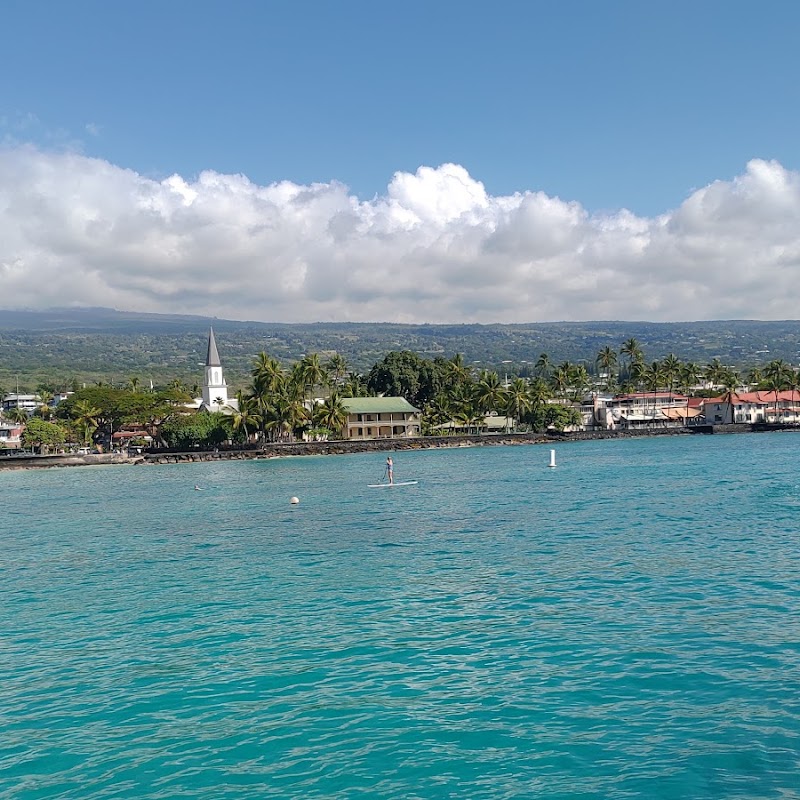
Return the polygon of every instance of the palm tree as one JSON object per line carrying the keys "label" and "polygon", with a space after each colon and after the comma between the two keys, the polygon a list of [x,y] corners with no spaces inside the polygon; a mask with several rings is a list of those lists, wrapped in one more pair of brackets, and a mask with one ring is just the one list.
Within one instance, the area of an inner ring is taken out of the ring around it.
{"label": "palm tree", "polygon": [[283,374],[283,370],[279,362],[274,358],[262,351],[255,358],[251,373],[254,389],[253,394],[257,395],[266,392],[270,392],[274,390],[276,382]]}
{"label": "palm tree", "polygon": [[348,420],[348,413],[346,408],[340,397],[336,391],[332,391],[326,399],[316,407],[314,415],[315,423],[324,427],[342,439],[342,432]]}
{"label": "palm tree", "polygon": [[485,414],[495,411],[504,405],[505,397],[505,390],[496,372],[483,370],[476,385],[475,396],[479,409]]}
{"label": "palm tree", "polygon": [[669,393],[669,401],[671,406],[672,396],[675,386],[680,374],[681,364],[680,360],[673,354],[671,353],[661,361],[661,367],[664,379],[667,385]]}
{"label": "palm tree", "polygon": [[454,411],[451,396],[440,391],[430,402],[426,407],[424,415],[430,431],[436,429],[438,426],[446,424],[452,420]]}
{"label": "palm tree", "polygon": [[34,412],[35,415],[45,420],[51,419],[53,415],[53,408],[51,404],[54,398],[53,393],[48,389],[44,387],[37,389],[38,395],[38,404]]}
{"label": "palm tree", "polygon": [[620,355],[627,357],[628,363],[627,374],[631,376],[634,363],[637,362],[642,362],[644,357],[642,349],[636,339],[632,337],[623,343],[620,349]]}
{"label": "palm tree", "polygon": [[14,407],[5,413],[6,418],[15,423],[22,424],[28,422],[29,416],[25,410],[19,407]]}
{"label": "palm tree", "polygon": [[550,381],[556,396],[561,399],[566,399],[570,388],[572,384],[573,366],[568,360],[557,366],[550,377]]}
{"label": "palm tree", "polygon": [[334,353],[326,362],[324,366],[330,382],[333,386],[338,386],[347,372],[347,362],[345,358],[338,353]]}
{"label": "palm tree", "polygon": [[548,377],[552,367],[552,363],[547,353],[543,352],[539,356],[535,364],[535,370],[540,377]]}
{"label": "palm tree", "polygon": [[523,379],[518,377],[512,381],[506,392],[506,409],[505,407],[507,429],[508,431],[508,419],[510,415],[515,421],[516,425],[524,414],[531,410],[532,404],[528,383]]}
{"label": "palm tree", "polygon": [[739,377],[736,371],[730,368],[726,368],[719,375],[720,384],[725,390],[723,398],[730,408],[731,412],[731,422],[736,424],[735,412],[734,407],[735,391],[740,382]]}
{"label": "palm tree", "polygon": [[643,360],[634,360],[631,364],[629,373],[630,379],[637,390],[643,387],[647,382],[648,367]]}
{"label": "palm tree", "polygon": [[257,429],[261,422],[261,417],[258,412],[258,401],[254,397],[245,395],[241,390],[237,392],[237,407],[233,408],[232,417],[232,427],[234,432],[241,429],[244,434],[246,443],[250,441],[250,431]]}
{"label": "palm tree", "polygon": [[368,392],[366,385],[362,376],[357,373],[349,372],[342,388],[343,397],[360,397],[367,396]]}
{"label": "palm tree", "polygon": [[262,413],[262,424],[265,430],[271,433],[273,439],[280,441],[287,439],[293,439],[295,432],[301,429],[308,422],[309,414],[302,400],[296,400],[284,395],[276,395]]}
{"label": "palm tree", "polygon": [[680,390],[686,397],[686,413],[684,421],[684,425],[688,425],[689,413],[690,392],[692,388],[696,386],[700,378],[701,372],[700,368],[695,362],[689,362],[681,366],[678,376],[678,385]]}
{"label": "palm tree", "polygon": [[139,378],[134,376],[129,378],[128,383],[130,390],[134,393],[136,393],[138,388],[139,382]]}
{"label": "palm tree", "polygon": [[756,387],[764,380],[762,369],[756,366],[749,369],[746,374],[746,379],[751,387]]}
{"label": "palm tree", "polygon": [[790,367],[789,371],[786,378],[786,388],[791,391],[791,399],[793,424],[797,424],[797,405],[798,399],[797,397],[798,389],[800,389],[800,375],[795,368]]}
{"label": "palm tree", "polygon": [[571,391],[571,399],[575,402],[579,402],[585,395],[591,381],[587,368],[584,364],[577,364],[570,369],[569,374],[569,380]]}
{"label": "palm tree", "polygon": [[103,413],[101,409],[93,405],[87,400],[83,399],[75,402],[71,411],[71,419],[78,425],[82,432],[82,440],[84,445],[88,445],[91,436],[98,427],[100,419]]}
{"label": "palm tree", "polygon": [[768,363],[764,369],[764,376],[768,389],[774,392],[774,409],[775,421],[778,422],[778,398],[779,392],[786,388],[789,378],[789,373],[792,372],[790,365],[781,359],[776,359]]}
{"label": "palm tree", "polygon": [[310,399],[312,399],[315,386],[321,386],[325,380],[326,376],[326,372],[320,362],[319,357],[315,352],[306,356],[301,360],[299,372],[305,385],[309,387]]}
{"label": "palm tree", "polygon": [[715,357],[706,366],[704,372],[705,380],[712,384],[713,388],[722,385],[722,380],[726,367],[722,365],[719,358]]}
{"label": "palm tree", "polygon": [[653,392],[653,408],[651,422],[655,424],[656,399],[657,393],[664,380],[664,373],[661,363],[657,361],[653,361],[649,367],[646,367],[644,375],[647,388]]}
{"label": "palm tree", "polygon": [[606,388],[609,390],[614,381],[613,370],[617,363],[617,354],[611,347],[605,346],[599,352],[596,358],[595,362],[598,368],[606,373]]}

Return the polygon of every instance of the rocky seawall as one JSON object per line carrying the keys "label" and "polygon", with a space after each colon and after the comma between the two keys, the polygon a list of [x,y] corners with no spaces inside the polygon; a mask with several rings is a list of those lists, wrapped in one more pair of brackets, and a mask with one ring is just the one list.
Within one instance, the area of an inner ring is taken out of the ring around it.
{"label": "rocky seawall", "polygon": [[401,439],[279,443],[248,448],[230,449],[220,449],[213,451],[175,451],[163,449],[146,453],[139,463],[145,464],[162,464],[207,461],[257,459],[296,456],[344,454],[362,452],[380,452],[444,448],[543,444],[582,440],[613,439],[660,435],[684,435],[712,431],[686,428],[665,428],[652,430],[632,431],[604,431],[565,433],[521,433],[466,435]]}
{"label": "rocky seawall", "polygon": [[36,455],[30,454],[20,455],[0,456],[0,470],[7,469],[52,468],[59,467],[122,464],[132,464],[142,460],[141,456],[132,457],[117,453],[108,454],[68,454]]}

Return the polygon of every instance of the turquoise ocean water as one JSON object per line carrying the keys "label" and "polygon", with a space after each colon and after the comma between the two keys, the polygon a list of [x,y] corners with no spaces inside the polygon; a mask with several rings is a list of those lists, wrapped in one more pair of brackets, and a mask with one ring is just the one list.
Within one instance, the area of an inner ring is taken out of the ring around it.
{"label": "turquoise ocean water", "polygon": [[766,434],[558,444],[556,469],[548,470],[549,447],[501,447],[396,453],[396,479],[418,479],[416,487],[369,490],[384,472],[381,454],[153,467],[111,467],[1,473],[5,511],[0,523],[0,796],[7,800],[42,798],[234,799],[238,798],[800,798],[800,435]]}

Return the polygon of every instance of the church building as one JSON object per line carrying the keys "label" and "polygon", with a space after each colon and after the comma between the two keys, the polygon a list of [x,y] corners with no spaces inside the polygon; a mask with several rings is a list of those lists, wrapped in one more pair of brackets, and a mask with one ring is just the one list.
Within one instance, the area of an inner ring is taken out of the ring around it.
{"label": "church building", "polygon": [[202,398],[198,398],[195,402],[199,410],[214,412],[230,413],[238,407],[237,399],[228,398],[228,391],[214,335],[213,328],[210,328],[204,374],[202,393]]}

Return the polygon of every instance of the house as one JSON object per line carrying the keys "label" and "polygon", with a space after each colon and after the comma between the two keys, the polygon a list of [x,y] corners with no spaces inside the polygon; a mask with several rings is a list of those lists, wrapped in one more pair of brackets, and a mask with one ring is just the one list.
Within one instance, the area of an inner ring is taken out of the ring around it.
{"label": "house", "polygon": [[378,439],[407,438],[419,436],[421,432],[421,412],[402,397],[360,397],[358,398],[342,398],[342,402],[347,412],[347,421],[344,431],[344,439]]}
{"label": "house", "polygon": [[4,412],[19,408],[23,410],[31,416],[41,403],[41,398],[35,394],[26,394],[12,393],[5,396],[2,401],[2,409]]}
{"label": "house", "polygon": [[727,396],[706,399],[703,406],[706,422],[710,424],[753,423],[771,423],[794,424],[800,422],[800,393],[796,390],[786,390],[777,392],[773,391],[733,393]]}
{"label": "house", "polygon": [[699,419],[700,413],[698,409],[691,406],[690,398],[667,390],[658,390],[654,392],[639,392],[615,396],[606,402],[606,408],[610,412],[608,427],[632,428],[652,426],[674,426],[683,425],[693,419]]}
{"label": "house", "polygon": [[0,424],[0,448],[20,448],[22,431],[24,431],[25,425],[18,423],[3,420]]}

